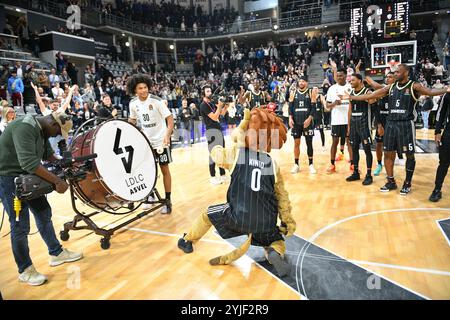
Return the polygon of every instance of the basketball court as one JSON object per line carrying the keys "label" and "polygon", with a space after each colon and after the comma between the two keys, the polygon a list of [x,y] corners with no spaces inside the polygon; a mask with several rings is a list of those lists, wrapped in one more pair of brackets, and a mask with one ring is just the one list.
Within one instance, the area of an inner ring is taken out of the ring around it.
{"label": "basketball court", "polygon": [[[72,250],[83,251],[85,259],[53,268],[49,266],[46,248],[33,222],[29,238],[31,255],[37,270],[48,276],[49,282],[39,287],[31,287],[18,281],[16,267],[11,250],[8,221],[4,221],[0,236],[0,256],[4,268],[0,275],[0,289],[4,299],[292,299],[450,299],[450,201],[448,183],[444,184],[442,200],[436,204],[428,201],[428,197],[433,189],[438,157],[433,151],[433,132],[417,130],[417,138],[425,145],[417,155],[417,165],[411,194],[403,197],[396,190],[385,194],[378,191],[385,181],[384,172],[374,179],[373,185],[365,187],[358,181],[350,183],[344,180],[350,173],[347,161],[337,162],[337,173],[330,175],[325,172],[329,159],[329,151],[322,151],[319,134],[314,137],[316,175],[311,175],[307,169],[306,145],[302,140],[300,162],[301,172],[295,175],[289,173],[293,160],[293,140],[291,136],[283,148],[272,152],[281,168],[292,205],[292,214],[297,223],[295,235],[286,241],[287,258],[292,266],[291,275],[280,279],[265,260],[263,250],[252,246],[247,255],[228,266],[210,266],[208,260],[241,243],[239,238],[224,240],[217,235],[212,228],[200,242],[196,243],[192,254],[184,254],[177,247],[177,239],[187,231],[195,218],[210,205],[225,202],[228,185],[210,186],[207,164],[208,154],[206,143],[195,144],[192,148],[174,148],[171,167],[173,182],[173,211],[171,215],[161,215],[158,210],[118,231],[111,239],[111,246],[107,251],[100,248],[100,237],[91,231],[70,231],[70,239],[62,244]],[[74,217],[68,192],[63,195],[53,193],[47,196],[53,209],[53,220],[57,233]],[[95,220],[99,226],[115,226],[128,217],[102,213]],[[398,183],[402,183],[405,173],[404,167],[395,166],[395,173]],[[160,176],[157,181],[157,190],[164,190]],[[331,141],[330,132],[326,130],[327,150]]]}

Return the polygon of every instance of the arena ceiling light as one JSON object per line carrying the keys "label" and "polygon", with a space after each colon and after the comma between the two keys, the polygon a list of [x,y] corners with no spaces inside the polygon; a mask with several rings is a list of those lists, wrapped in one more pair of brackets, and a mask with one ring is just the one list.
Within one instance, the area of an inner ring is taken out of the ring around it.
{"label": "arena ceiling light", "polygon": [[19,8],[14,9],[18,12],[21,12],[21,9]]}
{"label": "arena ceiling light", "polygon": [[130,46],[130,44],[127,40],[127,42],[125,42],[125,46],[128,47]]}
{"label": "arena ceiling light", "polygon": [[174,45],[172,44],[171,43],[169,47],[171,51],[172,50],[174,49]]}
{"label": "arena ceiling light", "polygon": [[276,30],[280,29],[279,28],[279,27],[276,23],[274,26],[273,24],[273,29]]}

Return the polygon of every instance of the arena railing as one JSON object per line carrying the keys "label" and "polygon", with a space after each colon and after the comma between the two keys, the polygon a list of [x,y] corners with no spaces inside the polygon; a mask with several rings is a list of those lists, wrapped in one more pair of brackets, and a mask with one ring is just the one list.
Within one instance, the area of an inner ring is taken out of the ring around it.
{"label": "arena railing", "polygon": [[132,21],[129,19],[110,14],[101,13],[100,16],[100,25],[114,27],[134,33],[143,34],[148,36],[157,37],[195,38],[199,38],[216,36],[227,35],[235,33],[239,33],[259,31],[269,30],[272,28],[273,24],[272,18],[264,18],[251,21],[236,21],[232,23],[209,27],[200,27],[195,30],[192,28],[186,28],[186,30],[181,30],[180,28],[162,27],[159,29],[155,26]]}
{"label": "arena railing", "polygon": [[[280,16],[280,20],[269,18],[265,18],[252,21],[238,21],[220,26],[214,26],[207,28],[198,27],[195,32],[192,28],[188,28],[184,31],[179,28],[161,28],[159,31],[156,27],[136,22],[132,20],[114,15],[101,13],[99,8],[93,7],[81,7],[81,23],[87,25],[98,27],[109,27],[157,38],[184,39],[194,39],[201,38],[226,36],[234,34],[263,31],[271,31],[276,23],[280,30],[296,29],[295,28],[321,25],[321,14],[323,7],[322,1],[315,1],[312,3],[298,3],[297,10],[291,11],[281,12]],[[28,9],[33,11],[49,13],[56,17],[66,18],[70,15],[66,13],[67,8],[64,2],[59,2],[48,0],[39,1],[25,0],[4,0],[3,3]],[[446,9],[450,7],[450,1],[432,1],[412,0],[412,13],[423,12],[442,9]],[[362,5],[364,1],[341,0],[339,4],[340,10],[335,22],[348,22],[350,17],[351,8],[358,7]],[[299,15],[300,11],[298,9],[304,9],[308,14]]]}

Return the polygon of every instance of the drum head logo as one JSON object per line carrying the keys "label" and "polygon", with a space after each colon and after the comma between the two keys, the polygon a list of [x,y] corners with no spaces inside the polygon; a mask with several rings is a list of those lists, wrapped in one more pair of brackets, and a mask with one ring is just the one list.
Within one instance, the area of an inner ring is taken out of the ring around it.
{"label": "drum head logo", "polygon": [[[134,148],[130,145],[124,147],[125,151],[128,153],[128,157],[125,156],[121,158],[126,173],[131,173],[132,163],[133,162]],[[122,130],[119,128],[117,128],[116,133],[113,151],[117,155],[123,154],[123,150],[120,146],[119,148],[120,143]]]}
{"label": "drum head logo", "polygon": [[147,198],[151,191],[156,181],[157,170],[153,151],[148,141],[142,133],[134,126],[126,122],[119,120],[111,120],[100,125],[95,136],[93,152],[97,154],[95,161],[96,167],[98,171],[98,176],[102,179],[102,183],[118,197],[128,201],[140,201]]}

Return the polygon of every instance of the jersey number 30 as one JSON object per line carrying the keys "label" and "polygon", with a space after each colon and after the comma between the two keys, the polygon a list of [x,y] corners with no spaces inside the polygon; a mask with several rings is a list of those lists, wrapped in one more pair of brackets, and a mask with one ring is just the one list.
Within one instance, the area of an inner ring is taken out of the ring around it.
{"label": "jersey number 30", "polygon": [[256,192],[260,191],[261,179],[262,174],[261,169],[256,168],[252,170],[251,183],[251,189]]}

